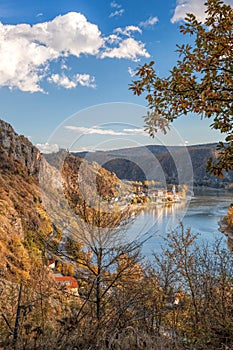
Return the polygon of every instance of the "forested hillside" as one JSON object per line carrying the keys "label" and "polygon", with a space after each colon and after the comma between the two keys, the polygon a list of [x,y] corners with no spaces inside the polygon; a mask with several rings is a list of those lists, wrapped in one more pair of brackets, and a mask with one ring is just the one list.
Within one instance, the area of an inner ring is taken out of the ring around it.
{"label": "forested hillside", "polygon": [[[167,183],[176,183],[178,182],[176,165],[173,159],[173,153],[177,157],[181,159],[186,153],[188,151],[191,158],[193,174],[193,182],[194,186],[206,186],[218,188],[231,188],[233,180],[233,172],[224,173],[224,180],[209,174],[206,170],[207,164],[210,157],[215,159],[216,155],[216,144],[201,144],[199,145],[189,146],[185,147],[181,146],[169,146],[169,147],[153,145],[149,145],[144,147],[140,147],[90,153],[85,152],[75,153],[78,157],[85,157],[89,160],[98,162],[105,168],[110,171],[113,172],[121,179],[144,181],[146,179],[161,180],[159,176],[160,173],[159,168],[161,165]],[[154,155],[155,160],[152,163],[152,155]],[[155,159],[159,162],[156,164]]]}
{"label": "forested hillside", "polygon": [[[107,215],[97,205],[93,211],[88,202],[96,200],[91,185],[94,177],[97,193],[106,203],[127,188],[114,174],[102,168],[96,163],[91,163],[62,151],[44,158],[40,153],[25,137],[17,135],[9,124],[0,120],[0,311],[0,347],[4,349],[47,350],[115,350],[136,349],[156,350],[231,349],[233,345],[232,290],[232,255],[218,242],[212,247],[198,244],[197,238],[190,230],[181,226],[166,237],[161,253],[155,252],[150,262],[141,256],[141,242],[135,238],[131,241],[126,239],[125,230],[130,221],[128,216],[123,215],[117,206]],[[43,181],[47,184],[46,193],[42,196],[41,192]],[[62,231],[62,224],[67,219],[70,226]],[[72,226],[79,234],[66,234]],[[82,221],[74,221],[76,215],[81,215]],[[49,205],[45,201],[51,196]],[[70,208],[73,216],[65,209]]]}

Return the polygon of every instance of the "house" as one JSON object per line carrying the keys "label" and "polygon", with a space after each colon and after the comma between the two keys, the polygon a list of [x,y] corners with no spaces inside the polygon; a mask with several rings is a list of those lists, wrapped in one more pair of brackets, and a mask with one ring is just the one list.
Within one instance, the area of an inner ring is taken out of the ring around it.
{"label": "house", "polygon": [[168,201],[172,201],[173,199],[173,193],[171,191],[167,191],[167,199]]}
{"label": "house", "polygon": [[162,190],[158,190],[157,196],[160,197],[164,197],[164,192]]}
{"label": "house", "polygon": [[61,285],[61,286],[65,286],[66,289],[72,293],[77,294],[78,294],[78,284],[77,279],[71,276],[63,276],[59,274],[54,276],[55,277],[55,281]]}
{"label": "house", "polygon": [[56,261],[56,260],[51,258],[51,259],[48,260],[48,267],[52,269],[53,271],[55,269]]}

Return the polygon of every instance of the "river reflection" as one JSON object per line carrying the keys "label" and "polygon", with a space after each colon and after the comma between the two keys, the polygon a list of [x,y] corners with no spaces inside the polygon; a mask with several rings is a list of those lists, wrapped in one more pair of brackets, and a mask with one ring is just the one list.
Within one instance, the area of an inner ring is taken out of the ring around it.
{"label": "river reflection", "polygon": [[180,222],[182,221],[185,227],[190,227],[193,233],[200,233],[200,240],[214,241],[215,238],[225,237],[218,229],[218,223],[227,212],[229,206],[233,200],[233,194],[231,193],[210,190],[200,191],[196,191],[194,198],[191,201],[176,203],[169,205],[159,205],[141,212],[136,218],[134,223],[129,228],[126,233],[128,238],[131,240],[135,239],[140,236],[144,238],[151,236],[143,245],[143,253],[148,256],[151,255],[151,252],[160,250],[163,243],[163,238],[167,233],[172,231],[179,226]]}

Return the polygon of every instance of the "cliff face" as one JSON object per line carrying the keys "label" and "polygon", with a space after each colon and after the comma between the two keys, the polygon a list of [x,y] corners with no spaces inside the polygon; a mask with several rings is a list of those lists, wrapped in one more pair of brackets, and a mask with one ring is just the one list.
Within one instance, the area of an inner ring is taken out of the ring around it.
{"label": "cliff face", "polygon": [[73,231],[81,231],[77,228],[81,225],[82,220],[94,222],[95,218],[100,216],[100,210],[102,213],[103,218],[106,210],[108,213],[108,204],[111,199],[119,196],[119,192],[125,190],[127,186],[112,173],[103,168],[98,164],[94,162],[90,162],[63,151],[53,154],[45,155],[47,162],[41,161],[40,183],[44,193],[43,199],[46,203],[46,207],[58,228],[62,231],[68,227],[72,227]]}
{"label": "cliff face", "polygon": [[[36,147],[25,137],[17,134],[9,124],[0,119],[0,274],[20,278],[28,278],[33,259],[40,258],[46,249],[47,242],[52,234],[56,235],[57,227],[67,217],[67,213],[71,214],[70,222],[74,213],[69,207],[74,197],[80,198],[80,188],[76,184],[80,165],[84,161],[71,155],[61,153],[50,156],[47,162]],[[107,198],[117,195],[118,178],[106,170],[86,162],[85,171],[82,175],[84,179],[80,182],[86,184],[88,179],[94,174],[97,181],[97,187],[101,195]],[[42,199],[42,181],[47,185],[46,192]],[[52,198],[49,203],[50,207],[46,204],[46,196]]]}
{"label": "cliff face", "polygon": [[39,150],[26,138],[17,134],[9,124],[0,119],[0,223],[0,272],[8,276],[12,275],[16,278],[28,277],[31,264],[31,260],[30,255],[33,249],[39,251],[42,247],[43,243],[52,231],[52,224],[46,213],[42,203],[38,181],[38,175],[41,157]]}
{"label": "cliff face", "polygon": [[1,165],[1,169],[8,168],[14,170],[11,168],[20,168],[29,175],[34,175],[38,173],[40,164],[40,153],[38,149],[32,145],[32,143],[25,137],[14,132],[14,131],[11,125],[1,120],[0,121],[0,149]]}

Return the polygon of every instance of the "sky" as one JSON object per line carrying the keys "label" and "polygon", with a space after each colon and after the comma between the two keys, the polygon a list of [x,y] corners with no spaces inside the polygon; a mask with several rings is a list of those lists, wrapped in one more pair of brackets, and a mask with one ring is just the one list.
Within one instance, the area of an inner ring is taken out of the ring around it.
{"label": "sky", "polygon": [[[58,142],[54,136],[63,133],[69,138],[65,146],[70,147],[71,132],[89,136],[78,147],[96,148],[96,144],[100,145],[109,137],[144,136],[138,142],[150,144],[151,140],[143,131],[143,116],[146,112],[146,102],[144,97],[137,97],[128,89],[137,67],[146,62],[155,61],[156,72],[161,76],[165,76],[176,62],[177,56],[175,52],[176,44],[189,40],[179,33],[179,25],[183,22],[187,12],[193,12],[199,20],[204,20],[205,8],[203,0],[133,0],[0,0],[0,118],[10,123],[18,133],[26,135],[36,145],[45,150],[51,142]],[[208,120],[201,120],[196,116],[185,117],[174,123],[175,133],[169,140],[162,141],[169,144],[192,144],[214,142],[222,137],[217,131],[210,131]],[[121,103],[121,118],[112,112],[117,103]],[[99,106],[103,106],[103,111],[109,115],[101,115]],[[233,6],[233,0],[226,1]],[[124,143],[121,139],[121,148]],[[66,134],[69,129],[70,135]]]}

